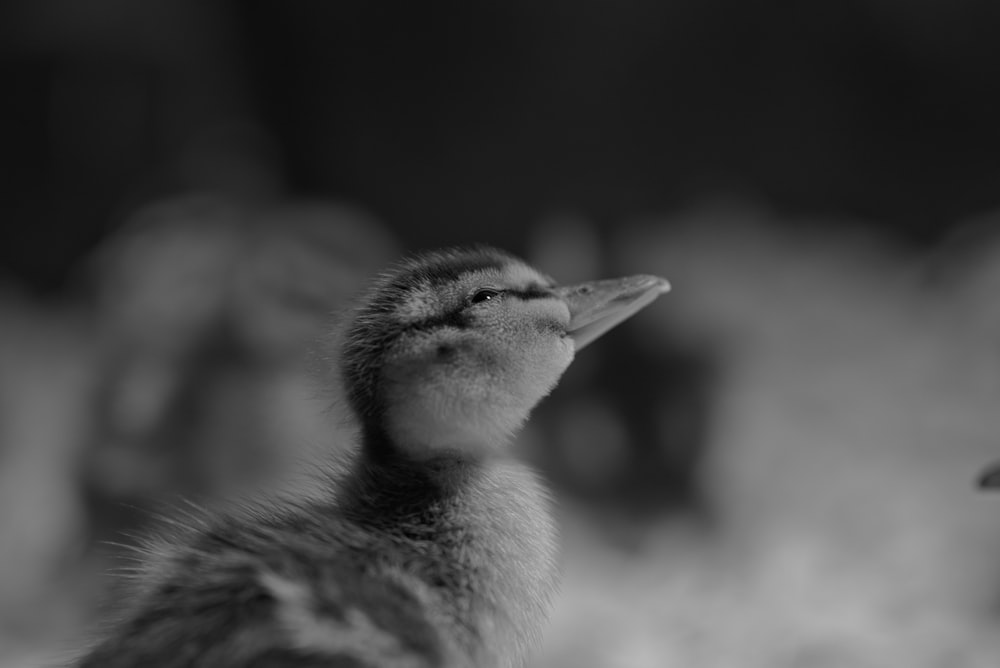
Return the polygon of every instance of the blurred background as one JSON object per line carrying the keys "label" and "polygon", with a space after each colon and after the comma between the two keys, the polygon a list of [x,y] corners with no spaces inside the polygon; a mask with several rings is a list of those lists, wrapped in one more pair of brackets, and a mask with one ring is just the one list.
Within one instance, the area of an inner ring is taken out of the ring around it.
{"label": "blurred background", "polygon": [[956,668],[1000,665],[1000,499],[976,491],[975,476],[1000,450],[1000,5],[988,0],[860,0],[820,5],[702,0],[608,2],[400,3],[7,0],[0,11],[0,667],[44,666],[114,598],[113,568],[159,512],[182,496],[205,502],[275,477],[299,454],[335,451],[343,428],[325,412],[302,360],[368,276],[404,251],[478,241],[505,246],[565,282],[635,272],[664,274],[674,292],[579,357],[556,394],[540,407],[520,446],[556,487],[564,526],[566,586],[535,667]]}

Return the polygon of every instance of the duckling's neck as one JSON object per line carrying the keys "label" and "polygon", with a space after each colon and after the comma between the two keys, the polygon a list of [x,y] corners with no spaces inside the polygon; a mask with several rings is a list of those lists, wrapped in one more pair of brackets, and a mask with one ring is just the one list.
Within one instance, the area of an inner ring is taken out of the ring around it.
{"label": "duckling's neck", "polygon": [[[432,456],[411,456],[407,448],[400,448],[378,427],[364,429],[361,446],[340,497],[341,508],[355,519],[387,531],[407,530],[419,527],[430,529],[451,528],[460,529],[467,519],[480,513],[507,507],[515,500],[526,502],[529,498],[539,503],[527,503],[514,514],[525,520],[540,513],[548,516],[547,495],[530,469],[509,457],[499,456],[482,457],[468,454],[480,450],[472,446],[466,449],[443,448]],[[434,451],[427,447],[420,452]],[[502,479],[505,485],[496,484]]]}
{"label": "duckling's neck", "polygon": [[485,472],[485,467],[479,462],[461,457],[455,452],[444,453],[438,456],[418,459],[408,456],[393,444],[384,433],[367,429],[342,496],[342,506],[349,511],[353,511],[368,521],[387,526],[397,523],[402,519],[415,519],[426,516],[429,511],[456,502]]}
{"label": "duckling's neck", "polygon": [[[451,589],[441,594],[453,604],[456,618],[473,627],[475,636],[487,646],[526,649],[532,645],[548,611],[549,600],[557,585],[557,540],[547,492],[529,467],[509,457],[467,458],[453,452],[429,459],[409,460],[385,442],[366,440],[356,461],[354,472],[340,500],[341,509],[355,520],[400,539],[422,545],[418,551],[437,556],[422,577],[429,582],[465,583],[459,590]],[[479,665],[494,665],[485,656]],[[376,433],[367,433],[367,438],[383,438]]]}

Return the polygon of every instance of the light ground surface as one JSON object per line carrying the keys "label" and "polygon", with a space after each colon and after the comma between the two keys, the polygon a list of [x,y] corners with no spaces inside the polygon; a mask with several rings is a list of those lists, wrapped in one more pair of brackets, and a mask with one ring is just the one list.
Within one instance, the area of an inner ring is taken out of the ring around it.
{"label": "light ground surface", "polygon": [[984,463],[1000,455],[1000,328],[995,328],[1000,270],[1000,246],[930,268],[925,259],[905,258],[866,239],[808,234],[781,236],[762,228],[737,231],[729,225],[747,214],[718,211],[691,216],[691,228],[674,233],[637,232],[622,252],[629,264],[670,277],[675,287],[669,306],[649,313],[650,328],[669,327],[717,341],[725,355],[709,478],[724,527],[719,537],[701,541],[668,526],[653,532],[641,554],[627,557],[595,545],[584,536],[567,558],[569,574],[544,666],[751,668],[985,667],[1000,665],[996,612],[1000,569],[1000,499],[975,492],[972,481]]}
{"label": "light ground surface", "polygon": [[[662,274],[672,281],[675,291],[643,317],[651,348],[662,331],[714,343],[723,355],[708,477],[721,525],[713,537],[673,526],[654,527],[635,553],[625,554],[601,542],[578,517],[566,527],[566,583],[546,645],[534,668],[696,668],[992,668],[1000,664],[997,610],[1000,592],[1000,498],[977,493],[971,485],[979,468],[1000,454],[1000,312],[999,246],[961,255],[959,261],[910,257],[854,234],[777,233],[761,223],[737,230],[733,223],[754,218],[745,211],[710,210],[690,216],[690,227],[664,233],[654,220],[622,231],[621,270]],[[80,519],[71,481],[78,431],[85,428],[89,330],[82,320],[54,316],[5,298],[0,337],[0,496],[0,668],[36,665],[80,619],[74,613],[86,587],[59,579],[60,555],[70,553]]]}

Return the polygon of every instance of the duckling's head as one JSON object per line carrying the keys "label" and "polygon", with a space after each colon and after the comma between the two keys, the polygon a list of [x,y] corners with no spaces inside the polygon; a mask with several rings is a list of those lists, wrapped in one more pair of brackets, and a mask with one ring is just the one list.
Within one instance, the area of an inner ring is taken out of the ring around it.
{"label": "duckling's head", "polygon": [[342,354],[345,387],[351,406],[360,418],[367,447],[388,448],[409,458],[428,459],[440,455],[483,456],[503,449],[534,407],[551,390],[571,362],[576,351],[653,300],[670,286],[662,278],[640,276],[561,287],[517,258],[492,248],[481,247],[469,250],[451,250],[422,255],[406,260],[377,280],[349,326]]}

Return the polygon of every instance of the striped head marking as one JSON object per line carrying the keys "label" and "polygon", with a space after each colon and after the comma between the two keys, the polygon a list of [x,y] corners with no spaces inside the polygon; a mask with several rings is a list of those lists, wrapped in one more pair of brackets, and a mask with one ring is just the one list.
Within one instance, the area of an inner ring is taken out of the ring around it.
{"label": "striped head marking", "polygon": [[520,426],[534,405],[550,391],[572,359],[574,348],[565,331],[570,317],[566,306],[552,290],[553,281],[517,259],[499,251],[483,248],[469,251],[450,251],[421,256],[406,261],[379,279],[355,318],[342,359],[350,398],[366,426],[375,427],[398,446],[406,447],[413,456],[426,457],[445,451],[467,452],[498,447]]}

